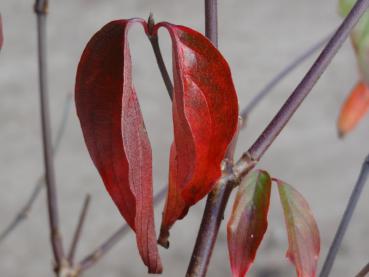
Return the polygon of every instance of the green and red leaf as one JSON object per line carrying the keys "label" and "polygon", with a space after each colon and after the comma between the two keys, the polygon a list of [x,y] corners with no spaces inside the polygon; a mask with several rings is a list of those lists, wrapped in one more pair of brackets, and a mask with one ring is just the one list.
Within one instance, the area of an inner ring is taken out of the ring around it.
{"label": "green and red leaf", "polygon": [[238,115],[238,102],[229,67],[225,59],[205,36],[189,28],[168,23],[161,23],[155,26],[155,33],[161,25],[168,30],[172,39],[173,53],[173,74],[174,86],[172,107],[174,131],[174,141],[171,148],[169,180],[169,189],[161,227],[160,244],[168,247],[169,230],[176,220],[183,218],[186,214],[189,208],[210,192],[215,182],[221,175],[221,162],[224,158],[227,147],[237,129]]}
{"label": "green and red leaf", "polygon": [[369,110],[369,88],[367,84],[363,82],[359,82],[350,93],[347,98],[344,102],[341,108],[338,121],[338,132],[340,137],[342,137],[354,129],[367,113]]}
{"label": "green and red leaf", "polygon": [[269,208],[271,189],[271,178],[267,172],[259,170],[249,173],[241,183],[234,203],[232,213],[227,225],[228,249],[233,277],[241,277],[245,276],[254,260],[259,246],[267,229],[268,224],[267,219]]}
{"label": "green and red leaf", "polygon": [[101,176],[106,188],[122,215],[130,226],[136,233],[137,244],[140,254],[150,273],[160,273],[162,268],[157,246],[154,224],[152,188],[152,156],[150,143],[148,138],[132,80],[132,67],[129,47],[127,39],[129,26],[134,22],[139,22],[143,24],[142,20],[134,19],[132,20],[121,20],[110,22],[94,35],[88,43],[82,55],[77,72],[75,92],[76,107],[87,148],[94,163]]}
{"label": "green and red leaf", "polygon": [[289,246],[286,256],[294,263],[298,277],[312,277],[316,276],[316,271],[318,259],[320,251],[320,237],[318,228],[315,219],[307,202],[301,194],[289,185],[279,180],[275,180],[277,181],[280,198],[283,208],[287,232],[288,236]]}

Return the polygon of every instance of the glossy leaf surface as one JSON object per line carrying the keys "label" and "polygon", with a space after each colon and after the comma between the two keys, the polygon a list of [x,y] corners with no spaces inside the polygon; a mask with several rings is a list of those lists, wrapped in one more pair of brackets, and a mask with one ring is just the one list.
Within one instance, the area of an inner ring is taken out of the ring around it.
{"label": "glossy leaf surface", "polygon": [[232,272],[234,277],[241,277],[245,276],[254,260],[256,255],[256,252],[262,240],[268,226],[267,217],[269,208],[271,189],[271,179],[268,173],[264,171],[254,171],[247,175],[240,185],[233,207],[232,214],[229,220],[227,228],[228,248],[230,259]]}
{"label": "glossy leaf surface", "polygon": [[296,267],[297,277],[312,277],[316,276],[316,271],[318,259],[320,251],[320,237],[318,228],[309,206],[307,202],[301,194],[289,185],[279,180],[277,180],[280,198],[283,208],[288,237],[289,247],[286,255]]}
{"label": "glossy leaf surface", "polygon": [[351,92],[348,97],[344,102],[341,109],[338,121],[338,128],[339,136],[342,137],[352,130],[362,119],[367,113],[369,109],[369,87],[363,82],[359,82]]}
{"label": "glossy leaf surface", "polygon": [[107,190],[114,201],[120,212],[130,226],[136,233],[137,244],[141,257],[151,273],[160,273],[162,268],[156,242],[154,223],[152,191],[152,159],[151,148],[134,88],[132,82],[131,58],[127,38],[129,26],[136,21],[142,23],[142,20],[122,20],[110,22],[94,35],[87,45],[82,55],[77,72],[75,94],[76,106],[86,144],[92,159],[102,178]]}
{"label": "glossy leaf surface", "polygon": [[159,241],[162,245],[167,246],[167,239],[169,235],[169,229],[177,219],[182,218],[187,212],[189,208],[209,193],[215,182],[221,175],[221,163],[228,145],[232,139],[237,127],[238,117],[238,104],[229,66],[220,53],[209,40],[199,33],[186,27],[174,25],[167,23],[159,23],[155,28],[163,26],[169,31],[172,40],[173,50],[173,74],[174,86],[172,107],[174,131],[174,141],[171,148],[169,182],[169,189],[161,229],[161,235]]}

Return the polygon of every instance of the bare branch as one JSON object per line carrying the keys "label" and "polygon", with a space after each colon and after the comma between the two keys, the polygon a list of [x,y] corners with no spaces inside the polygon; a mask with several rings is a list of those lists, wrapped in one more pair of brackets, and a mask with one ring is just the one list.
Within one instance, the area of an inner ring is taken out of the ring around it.
{"label": "bare branch", "polygon": [[47,78],[46,42],[46,17],[48,2],[47,0],[36,0],[34,8],[37,18],[38,60],[39,78],[41,114],[42,136],[45,172],[45,176],[47,191],[47,197],[49,217],[50,232],[50,236],[55,263],[55,271],[59,271],[64,259],[64,253],[61,235],[59,229],[59,217],[57,201],[56,185],[51,140],[50,118],[48,97]]}
{"label": "bare branch", "polygon": [[84,201],[80,215],[78,221],[76,229],[73,237],[68,256],[68,261],[70,265],[73,265],[74,258],[78,243],[79,242],[82,231],[83,226],[85,221],[91,198],[90,194],[87,194]]}
{"label": "bare branch", "polygon": [[[364,186],[367,180],[369,172],[369,154],[364,161],[357,181],[354,187],[338,228],[335,235],[334,239],[331,245],[321,270],[320,277],[325,277],[329,276],[331,270],[340,247],[342,243],[343,239],[351,220]],[[360,276],[365,276],[363,275],[357,275]]]}
{"label": "bare branch", "polygon": [[[321,75],[326,69],[337,52],[350,33],[352,29],[369,6],[369,0],[358,0],[348,16],[345,19],[328,43],[314,64],[271,122],[250,148],[241,158],[233,168],[233,179],[231,174],[224,176],[218,181],[214,190],[209,194],[205,210],[190,264],[186,276],[205,276],[212,253],[228,198],[233,186],[238,183],[243,176],[246,175],[262,156],[285,126],[289,120],[311,90]],[[211,5],[212,0],[205,0],[207,5]]]}
{"label": "bare branch", "polygon": [[[11,234],[20,223],[27,218],[30,212],[35,201],[40,194],[41,191],[44,186],[45,182],[45,175],[43,175],[38,178],[34,188],[29,198],[26,203],[17,214],[15,217],[0,235],[0,244],[7,238],[9,234]],[[62,117],[58,126],[57,131],[56,138],[54,144],[53,151],[54,157],[60,148],[61,142],[64,135],[68,119],[72,101],[72,95],[68,94],[65,101]]]}

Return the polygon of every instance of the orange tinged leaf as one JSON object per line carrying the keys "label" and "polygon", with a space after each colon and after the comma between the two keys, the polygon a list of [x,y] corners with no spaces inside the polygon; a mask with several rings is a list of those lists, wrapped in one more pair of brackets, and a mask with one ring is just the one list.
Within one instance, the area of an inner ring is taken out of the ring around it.
{"label": "orange tinged leaf", "polygon": [[157,247],[154,223],[152,188],[152,156],[150,143],[146,131],[136,94],[132,81],[132,67],[129,47],[127,39],[129,26],[134,22],[139,22],[145,26],[142,20],[135,19],[133,20],[121,20],[110,22],[94,35],[88,43],[82,55],[77,72],[75,92],[76,107],[87,148],[94,163],[101,176],[106,188],[122,215],[130,226],[136,233],[137,244],[140,254],[150,273],[161,273],[162,267]]}
{"label": "orange tinged leaf", "polygon": [[233,207],[232,214],[229,220],[227,228],[228,249],[233,277],[241,277],[245,276],[254,260],[256,255],[256,252],[262,240],[268,226],[267,217],[269,208],[271,189],[271,179],[268,173],[264,171],[256,171],[248,174],[239,187]]}
{"label": "orange tinged leaf", "polygon": [[186,214],[189,208],[209,193],[215,182],[221,175],[221,163],[228,145],[232,139],[237,127],[238,117],[238,105],[237,98],[228,64],[219,52],[205,36],[189,28],[167,23],[158,23],[154,29],[155,33],[159,27],[165,27],[169,32],[172,40],[173,52],[173,74],[174,86],[172,107],[174,131],[174,141],[171,148],[169,180],[169,189],[163,216],[159,241],[164,246],[168,247],[169,230],[176,220],[183,218]]}
{"label": "orange tinged leaf", "polygon": [[277,181],[280,198],[283,208],[288,237],[289,247],[286,255],[296,267],[297,277],[315,277],[318,259],[320,251],[320,237],[318,228],[309,206],[307,202],[301,194],[289,185],[279,180],[275,180]]}
{"label": "orange tinged leaf", "polygon": [[360,81],[351,92],[348,97],[344,102],[341,109],[339,116],[338,123],[338,132],[340,137],[342,137],[348,133],[355,128],[355,127],[369,110],[369,89],[366,83]]}

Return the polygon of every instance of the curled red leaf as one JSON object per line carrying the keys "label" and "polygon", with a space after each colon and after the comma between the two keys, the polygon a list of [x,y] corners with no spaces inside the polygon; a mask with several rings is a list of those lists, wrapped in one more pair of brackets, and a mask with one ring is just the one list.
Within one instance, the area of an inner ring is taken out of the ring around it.
{"label": "curled red leaf", "polygon": [[359,82],[354,88],[343,103],[339,116],[338,123],[338,132],[340,137],[342,137],[354,129],[357,125],[367,113],[369,109],[369,89],[368,85],[364,82]]}
{"label": "curled red leaf", "polygon": [[289,185],[279,180],[276,180],[284,213],[286,227],[288,235],[289,247],[286,255],[296,267],[297,277],[312,277],[316,276],[316,271],[318,259],[320,251],[320,237],[317,225],[313,215],[307,202],[301,194]]}
{"label": "curled red leaf", "polygon": [[206,37],[190,28],[166,23],[161,23],[155,26],[155,33],[159,27],[164,26],[169,32],[172,40],[173,52],[173,74],[174,86],[172,107],[174,131],[174,141],[171,148],[169,180],[169,189],[163,216],[159,241],[164,246],[168,246],[169,230],[176,220],[183,218],[186,214],[189,208],[209,193],[215,182],[221,175],[221,162],[224,157],[226,149],[237,129],[238,115],[238,102],[229,67],[225,59]]}
{"label": "curled red leaf", "polygon": [[227,230],[228,246],[228,250],[230,258],[232,273],[234,277],[241,277],[245,276],[254,260],[256,255],[257,250],[262,240],[268,226],[267,217],[269,208],[271,189],[271,179],[268,173],[264,171],[255,171],[247,175],[240,185],[233,207],[231,216],[228,222]]}
{"label": "curled red leaf", "polygon": [[140,254],[150,273],[160,273],[162,268],[156,242],[154,223],[152,188],[152,156],[150,143],[148,138],[132,80],[131,58],[127,38],[129,27],[135,20],[143,24],[141,20],[135,19],[133,20],[121,20],[110,22],[94,35],[88,43],[82,55],[77,72],[75,92],[76,106],[86,144],[92,159],[102,178],[107,190],[124,218],[136,234],[137,243]]}

